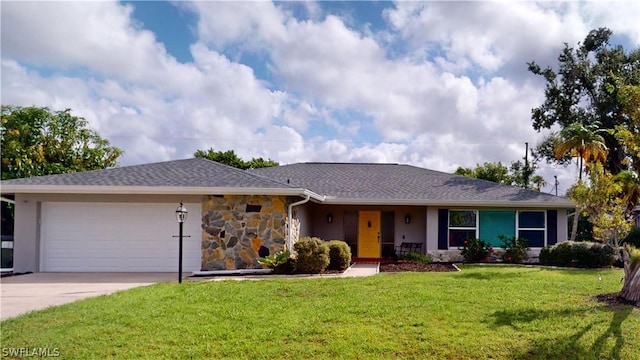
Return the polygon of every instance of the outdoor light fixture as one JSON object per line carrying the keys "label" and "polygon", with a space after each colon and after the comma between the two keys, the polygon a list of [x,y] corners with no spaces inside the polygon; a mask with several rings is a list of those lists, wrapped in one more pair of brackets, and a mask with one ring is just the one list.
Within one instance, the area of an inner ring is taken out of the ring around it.
{"label": "outdoor light fixture", "polygon": [[328,223],[332,223],[333,222],[333,218],[332,214],[328,214],[327,217],[327,221]]}
{"label": "outdoor light fixture", "polygon": [[179,223],[183,223],[186,221],[188,212],[182,201],[181,201],[179,206],[176,210],[176,216],[177,220]]}
{"label": "outdoor light fixture", "polygon": [[409,214],[407,214],[404,219],[404,220],[406,224],[410,224],[411,222],[411,215]]}
{"label": "outdoor light fixture", "polygon": [[179,249],[178,280],[180,284],[182,281],[182,264],[183,256],[182,252],[183,248],[183,225],[187,218],[188,213],[186,208],[181,200],[179,207],[176,210],[176,217],[179,224]]}

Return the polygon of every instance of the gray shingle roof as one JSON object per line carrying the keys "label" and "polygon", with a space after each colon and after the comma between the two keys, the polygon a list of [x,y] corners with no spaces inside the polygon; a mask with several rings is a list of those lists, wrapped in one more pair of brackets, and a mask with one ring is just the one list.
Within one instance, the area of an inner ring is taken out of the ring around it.
{"label": "gray shingle roof", "polygon": [[130,166],[82,172],[8,180],[1,182],[2,187],[15,185],[52,186],[58,185],[66,186],[155,187],[178,187],[229,188],[233,187],[248,188],[291,189],[295,187],[245,171],[205,159],[194,158],[189,159]]}
{"label": "gray shingle roof", "polygon": [[427,204],[440,204],[467,203],[471,204],[486,203],[486,204],[516,202],[520,204],[544,204],[561,207],[573,207],[568,199],[530,190],[507,186],[488,181],[469,178],[407,165],[391,164],[341,163],[299,163],[274,167],[249,170],[252,173],[257,174],[295,186],[305,188],[319,194],[326,195],[328,202],[395,202],[402,203],[411,202]]}

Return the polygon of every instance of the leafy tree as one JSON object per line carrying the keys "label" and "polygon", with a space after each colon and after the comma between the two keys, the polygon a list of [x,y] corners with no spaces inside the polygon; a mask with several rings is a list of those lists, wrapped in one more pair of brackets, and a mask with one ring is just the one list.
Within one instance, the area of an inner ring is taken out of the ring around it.
{"label": "leafy tree", "polygon": [[[630,126],[626,127],[620,125],[616,126],[614,134],[624,147],[629,157],[632,171],[624,171],[617,174],[616,179],[621,185],[622,193],[621,199],[626,213],[632,213],[636,206],[640,201],[640,91],[640,85],[625,84],[618,78],[618,86],[620,90],[617,94],[618,98],[622,105],[622,112],[629,118]],[[620,295],[628,301],[634,301],[640,304],[640,261],[631,262],[630,257],[630,247],[624,247],[622,251],[625,274],[625,280]]]}
{"label": "leafy tree", "polygon": [[2,105],[1,110],[0,134],[2,151],[1,160],[2,180],[53,174],[75,172],[113,167],[117,165],[117,159],[124,152],[116,147],[112,147],[109,142],[87,127],[88,123],[84,118],[71,115],[71,110],[52,111],[45,107],[19,107]]}
{"label": "leafy tree", "polygon": [[628,250],[623,243],[632,226],[632,214],[627,206],[628,184],[623,176],[613,175],[604,169],[600,163],[593,163],[589,183],[580,180],[569,190],[569,197],[575,203],[578,210],[589,217],[593,225],[593,232],[594,238],[609,245],[621,255],[624,264],[625,280],[621,294],[625,299],[636,302],[640,301],[640,262],[631,264]]}
{"label": "leafy tree", "polygon": [[536,160],[533,161],[533,163],[529,162],[524,162],[520,160],[511,163],[510,170],[513,180],[512,185],[520,187],[527,189],[531,189],[531,182],[535,183],[539,191],[538,185],[541,185],[546,182],[541,176],[535,175],[535,171],[537,168]]}
{"label": "leafy tree", "polygon": [[[544,78],[546,82],[545,100],[539,107],[532,109],[533,128],[537,130],[549,129],[556,125],[564,129],[576,124],[581,124],[585,127],[596,126],[601,129],[612,130],[619,127],[633,131],[630,118],[624,110],[618,93],[620,78],[624,84],[634,86],[640,84],[640,48],[627,53],[622,46],[614,46],[609,43],[612,32],[605,27],[591,31],[575,49],[566,44],[558,59],[559,65],[557,71],[550,67],[542,68],[534,62],[527,63],[529,71]],[[614,175],[628,168],[627,157],[638,159],[636,155],[630,154],[613,133],[608,131],[600,133],[608,150],[604,164],[606,169]],[[538,145],[537,152],[549,162],[568,163],[572,153],[568,152],[559,160],[554,152],[554,135]]]}
{"label": "leafy tree", "polygon": [[268,159],[266,160],[260,157],[258,158],[253,158],[248,161],[243,160],[236,154],[234,150],[220,151],[216,151],[212,148],[206,151],[198,150],[193,155],[198,158],[204,158],[244,170],[254,168],[260,168],[277,166],[280,164],[274,160]]}
{"label": "leafy tree", "polygon": [[507,167],[500,162],[494,163],[486,162],[482,165],[477,164],[475,169],[470,168],[458,167],[454,173],[458,175],[462,175],[467,177],[481,179],[490,181],[505,185],[516,186],[524,188],[530,188],[532,182],[538,191],[547,184],[544,178],[539,175],[533,175],[536,168],[535,162],[527,167],[524,162],[519,160],[511,163],[511,167]]}
{"label": "leafy tree", "polygon": [[472,178],[482,179],[506,185],[511,185],[514,181],[513,177],[509,173],[509,169],[500,162],[494,163],[486,162],[482,165],[477,164],[475,169],[458,167],[454,174],[461,175]]}

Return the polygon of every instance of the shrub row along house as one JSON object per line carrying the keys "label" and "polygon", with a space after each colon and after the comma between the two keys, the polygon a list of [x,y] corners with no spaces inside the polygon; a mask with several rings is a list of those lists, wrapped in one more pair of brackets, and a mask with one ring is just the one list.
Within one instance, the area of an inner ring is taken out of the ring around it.
{"label": "shrub row along house", "polygon": [[177,227],[174,210],[182,200],[189,211],[184,233],[184,270],[189,271],[225,270],[260,267],[259,258],[290,247],[301,236],[315,236],[324,239],[339,239],[348,242],[356,258],[378,258],[392,255],[402,243],[416,244],[414,249],[432,256],[435,261],[459,261],[459,248],[466,238],[480,238],[498,247],[500,235],[526,238],[533,253],[541,248],[567,239],[567,210],[574,206],[566,198],[401,164],[326,163],[301,163],[246,171],[198,158],[75,173],[1,181],[2,194],[15,196],[14,272],[91,271],[174,271],[178,254]]}

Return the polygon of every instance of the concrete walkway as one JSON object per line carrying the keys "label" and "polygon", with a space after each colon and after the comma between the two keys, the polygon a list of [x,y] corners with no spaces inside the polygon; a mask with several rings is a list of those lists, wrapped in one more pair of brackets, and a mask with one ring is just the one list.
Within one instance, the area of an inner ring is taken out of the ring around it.
{"label": "concrete walkway", "polygon": [[370,276],[378,274],[379,270],[379,264],[355,264],[348,269],[343,273],[339,275],[342,277],[361,277]]}

